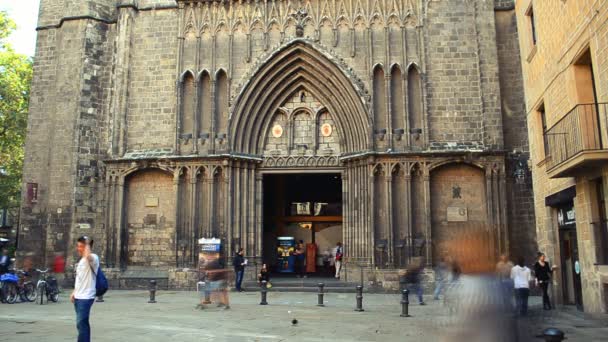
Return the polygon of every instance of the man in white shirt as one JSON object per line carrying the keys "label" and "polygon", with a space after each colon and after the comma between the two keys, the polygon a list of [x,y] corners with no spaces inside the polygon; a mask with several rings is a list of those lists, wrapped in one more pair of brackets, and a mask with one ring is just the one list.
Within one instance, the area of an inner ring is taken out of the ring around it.
{"label": "man in white shirt", "polygon": [[523,316],[527,315],[528,305],[529,288],[529,284],[532,279],[531,272],[529,268],[525,266],[523,257],[519,257],[516,265],[511,270],[510,276],[514,283],[515,292],[517,308],[518,313]]}
{"label": "man in white shirt", "polygon": [[76,269],[76,277],[74,290],[69,298],[74,305],[76,313],[78,336],[78,342],[90,342],[91,338],[89,319],[90,311],[94,301],[96,293],[96,274],[100,265],[98,256],[90,251],[93,244],[93,240],[86,236],[81,236],[77,241],[77,250],[81,258],[78,263]]}

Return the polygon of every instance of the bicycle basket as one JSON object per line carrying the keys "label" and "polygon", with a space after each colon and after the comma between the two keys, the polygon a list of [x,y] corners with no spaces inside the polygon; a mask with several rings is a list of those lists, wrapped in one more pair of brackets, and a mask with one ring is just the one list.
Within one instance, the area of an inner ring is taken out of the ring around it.
{"label": "bicycle basket", "polygon": [[19,279],[17,275],[9,273],[7,273],[0,276],[0,281],[4,282],[17,283]]}

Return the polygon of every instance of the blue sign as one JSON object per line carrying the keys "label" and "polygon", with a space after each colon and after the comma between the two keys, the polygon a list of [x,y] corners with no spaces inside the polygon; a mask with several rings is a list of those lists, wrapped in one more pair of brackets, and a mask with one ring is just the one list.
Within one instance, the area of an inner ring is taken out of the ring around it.
{"label": "blue sign", "polygon": [[281,273],[291,273],[295,272],[295,257],[293,254],[295,250],[295,237],[278,237],[277,258],[278,261],[277,266],[277,271]]}

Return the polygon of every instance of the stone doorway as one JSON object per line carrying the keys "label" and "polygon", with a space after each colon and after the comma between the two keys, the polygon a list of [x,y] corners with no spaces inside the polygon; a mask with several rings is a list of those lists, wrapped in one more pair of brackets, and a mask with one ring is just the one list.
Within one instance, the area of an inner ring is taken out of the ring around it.
{"label": "stone doorway", "polygon": [[[306,272],[308,276],[331,276],[333,269],[329,266],[323,263],[322,255],[331,251],[338,241],[342,241],[342,226],[343,220],[342,197],[342,177],[340,172],[329,172],[327,173],[276,173],[264,174],[263,179],[264,184],[262,260],[266,263],[274,274],[289,277],[296,277],[292,267],[294,258],[282,257],[278,249],[279,243],[278,237],[292,237],[297,244],[302,239],[306,252]],[[287,248],[284,253],[289,253]]]}

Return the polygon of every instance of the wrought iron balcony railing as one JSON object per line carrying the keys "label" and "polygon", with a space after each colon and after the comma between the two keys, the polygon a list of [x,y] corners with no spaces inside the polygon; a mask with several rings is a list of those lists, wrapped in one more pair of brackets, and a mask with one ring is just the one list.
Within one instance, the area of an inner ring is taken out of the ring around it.
{"label": "wrought iron balcony railing", "polygon": [[582,167],[589,161],[596,162],[608,157],[604,152],[608,152],[608,145],[604,131],[608,122],[608,103],[594,103],[590,104],[580,104],[575,107],[544,133],[548,150],[547,154],[550,158],[547,164],[547,172],[551,174],[552,178],[572,176],[569,171]]}

